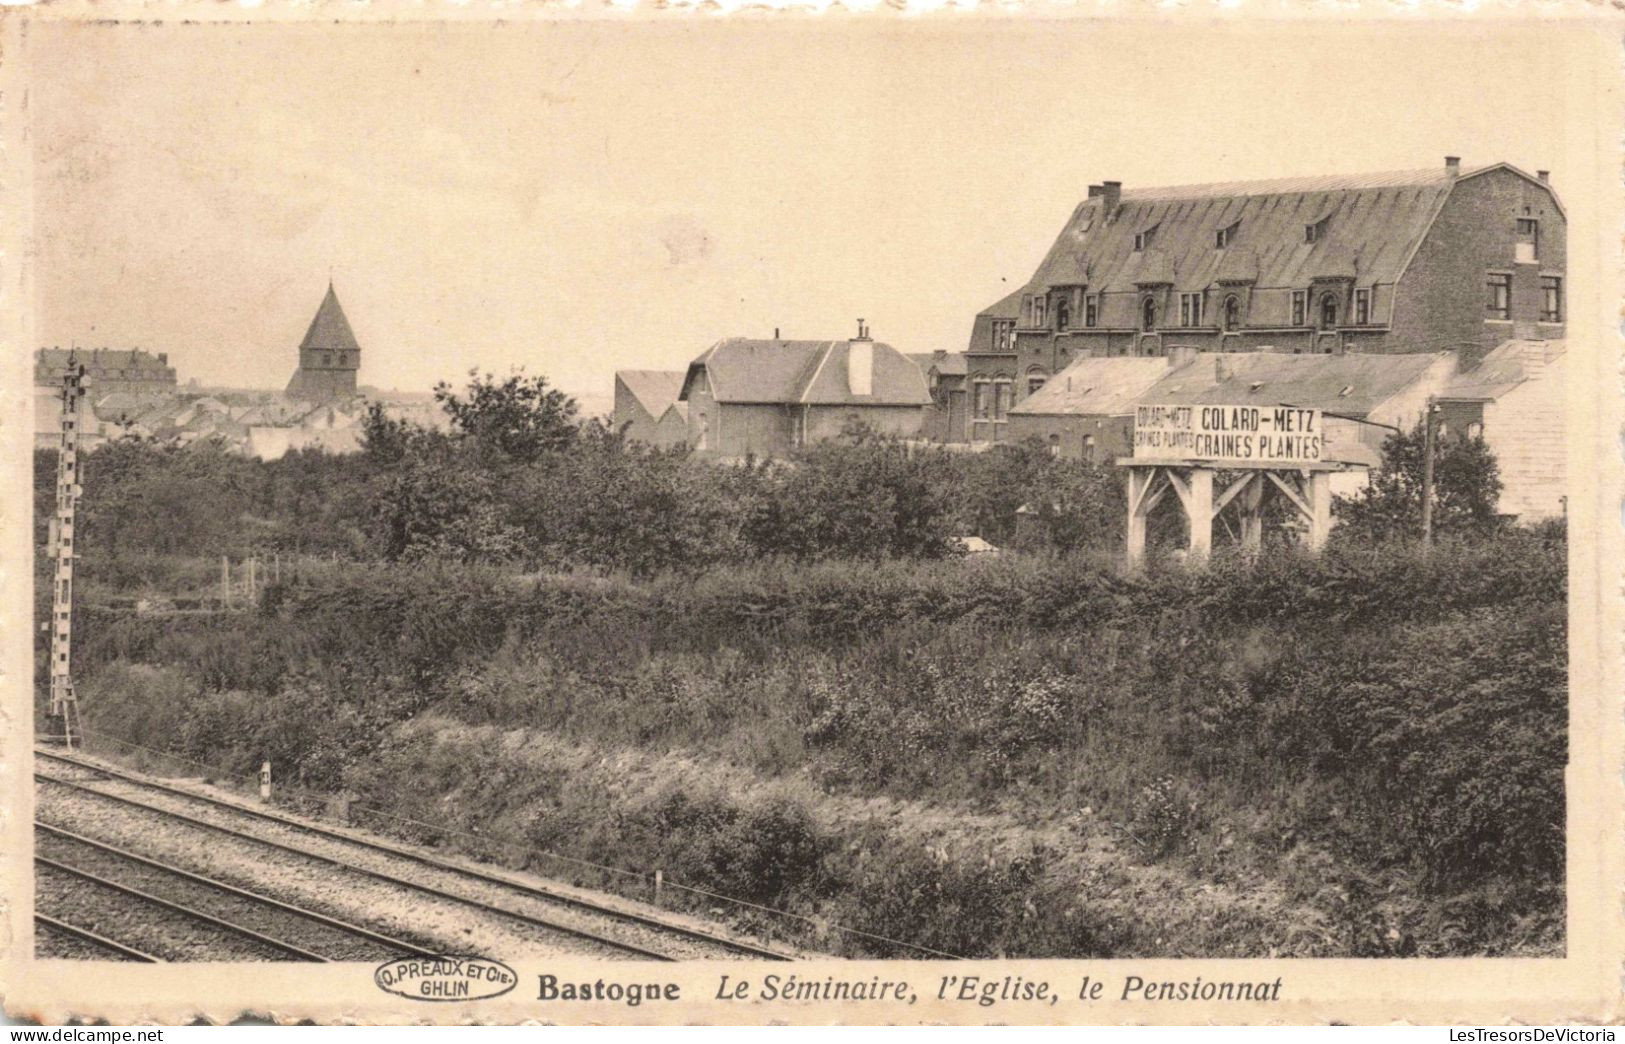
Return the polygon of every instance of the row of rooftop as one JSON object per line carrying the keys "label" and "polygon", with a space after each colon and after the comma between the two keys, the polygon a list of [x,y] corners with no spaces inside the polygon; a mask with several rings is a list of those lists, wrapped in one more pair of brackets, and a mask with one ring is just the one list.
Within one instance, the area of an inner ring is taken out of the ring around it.
{"label": "row of rooftop", "polygon": [[852,339],[725,338],[695,356],[684,371],[627,370],[616,373],[614,420],[630,438],[722,458],[775,456],[839,433],[853,421],[896,435],[977,449],[1012,439],[1039,437],[1059,455],[1108,459],[1127,450],[1128,419],[1137,403],[1286,401],[1345,415],[1347,453],[1371,462],[1388,428],[1414,425],[1428,400],[1447,402],[1451,424],[1483,432],[1501,456],[1508,514],[1543,515],[1562,511],[1561,375],[1564,343],[1566,215],[1545,170],[1531,174],[1504,162],[1469,169],[1450,156],[1436,169],[1137,189],[1111,180],[1088,188],[1029,281],[974,315],[965,349],[905,355],[860,329]]}

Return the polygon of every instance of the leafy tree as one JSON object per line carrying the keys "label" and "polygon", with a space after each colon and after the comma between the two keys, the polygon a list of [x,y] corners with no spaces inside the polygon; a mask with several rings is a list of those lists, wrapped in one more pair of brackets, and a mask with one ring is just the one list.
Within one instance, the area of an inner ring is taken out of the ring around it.
{"label": "leafy tree", "polygon": [[[1368,485],[1353,496],[1335,498],[1333,509],[1341,523],[1338,534],[1346,538],[1369,540],[1418,539],[1421,529],[1425,434],[1420,421],[1410,432],[1390,435],[1384,443],[1381,465],[1371,473]],[[1496,508],[1502,486],[1497,463],[1480,434],[1472,437],[1452,433],[1436,440],[1434,452],[1434,498],[1432,520],[1436,535],[1483,536],[1495,530],[1501,524]]]}
{"label": "leafy tree", "polygon": [[494,454],[510,462],[531,463],[546,454],[567,449],[578,437],[577,421],[579,409],[575,399],[552,387],[544,376],[527,377],[517,370],[501,380],[490,374],[482,376],[472,369],[466,392],[457,394],[446,381],[438,383],[434,391],[436,400],[452,420],[457,431],[472,438],[486,455]]}

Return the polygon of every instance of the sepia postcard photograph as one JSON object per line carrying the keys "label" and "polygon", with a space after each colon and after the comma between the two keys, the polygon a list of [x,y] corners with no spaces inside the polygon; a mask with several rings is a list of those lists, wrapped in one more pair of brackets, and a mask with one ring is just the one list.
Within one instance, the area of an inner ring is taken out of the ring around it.
{"label": "sepia postcard photograph", "polygon": [[659,1023],[1599,1024],[1619,1017],[1621,944],[1620,465],[1621,21],[1598,9],[1374,12],[1037,8],[770,12],[617,8],[65,5],[0,13],[4,498],[0,994],[8,1018],[33,1022]]}

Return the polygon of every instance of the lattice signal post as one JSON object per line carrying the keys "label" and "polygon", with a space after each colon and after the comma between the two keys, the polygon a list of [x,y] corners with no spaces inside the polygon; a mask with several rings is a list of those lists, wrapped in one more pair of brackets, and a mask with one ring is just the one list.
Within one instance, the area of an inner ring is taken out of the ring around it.
{"label": "lattice signal post", "polygon": [[71,633],[73,613],[76,503],[81,493],[79,454],[81,403],[86,392],[84,385],[85,368],[70,357],[61,392],[60,438],[56,482],[56,510],[50,524],[49,553],[54,563],[52,616],[48,626],[51,634],[51,691],[50,716],[59,733],[53,731],[49,736],[72,749],[81,734],[76,696],[71,671]]}

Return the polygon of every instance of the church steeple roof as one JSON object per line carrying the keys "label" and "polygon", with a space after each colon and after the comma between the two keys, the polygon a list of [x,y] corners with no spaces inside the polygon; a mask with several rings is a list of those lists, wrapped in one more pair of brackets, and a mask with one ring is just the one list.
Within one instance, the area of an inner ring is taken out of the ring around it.
{"label": "church steeple roof", "polygon": [[330,280],[325,295],[300,345],[301,352],[310,349],[359,352],[360,349]]}

